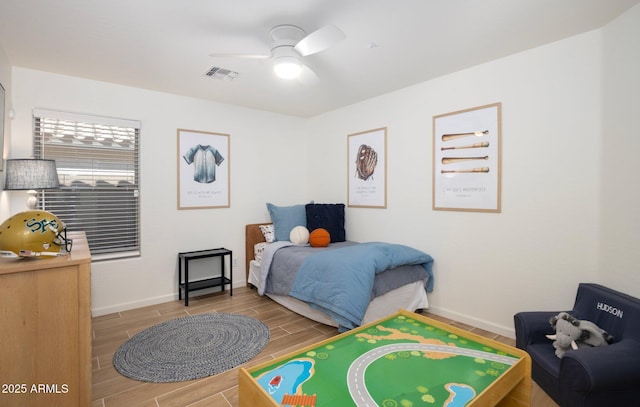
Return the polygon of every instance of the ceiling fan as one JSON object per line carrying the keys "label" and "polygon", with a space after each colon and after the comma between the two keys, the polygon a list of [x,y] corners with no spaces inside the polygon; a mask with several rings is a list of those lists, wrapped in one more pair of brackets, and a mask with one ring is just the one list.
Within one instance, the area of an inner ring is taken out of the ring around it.
{"label": "ceiling fan", "polygon": [[260,54],[210,54],[211,57],[225,57],[259,59],[273,59],[275,74],[284,79],[294,79],[303,76],[308,80],[317,81],[317,76],[309,67],[302,63],[302,58],[325,50],[335,45],[344,39],[345,35],[340,29],[333,25],[323,27],[307,35],[303,29],[294,25],[277,25],[270,30],[270,36],[272,41],[270,53]]}

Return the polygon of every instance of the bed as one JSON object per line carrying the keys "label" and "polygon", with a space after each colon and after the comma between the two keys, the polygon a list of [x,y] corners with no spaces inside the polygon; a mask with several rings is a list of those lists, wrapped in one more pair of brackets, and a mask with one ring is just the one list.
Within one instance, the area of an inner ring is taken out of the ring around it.
{"label": "bed", "polygon": [[[308,318],[324,324],[337,327],[342,331],[382,318],[403,309],[411,311],[418,311],[429,307],[427,292],[431,290],[433,283],[433,276],[431,272],[432,260],[430,256],[421,252],[426,257],[418,259],[416,264],[395,266],[387,270],[375,274],[374,283],[377,288],[379,281],[392,282],[397,286],[385,286],[385,289],[374,289],[374,298],[368,298],[360,321],[360,316],[345,319],[343,315],[334,313],[331,309],[326,309],[312,301],[303,301],[299,292],[294,293],[295,283],[284,290],[275,288],[279,282],[279,266],[292,261],[307,265],[309,259],[303,251],[310,250],[316,253],[318,248],[301,247],[290,242],[281,242],[267,243],[262,228],[272,223],[246,224],[245,231],[246,273],[247,285],[256,288],[261,295],[265,295],[289,309]],[[346,241],[331,244],[322,250],[332,251],[331,257],[336,257],[334,254],[355,250],[370,250],[367,243],[358,243]],[[263,251],[267,256],[273,256],[267,261],[271,264],[266,276],[262,266],[265,261],[264,255],[256,256],[258,250]],[[367,252],[360,252],[362,257],[370,258]],[[358,297],[359,293],[350,292],[349,296]],[[400,249],[415,250],[404,246]],[[296,256],[302,256],[303,260],[297,259]],[[366,295],[371,297],[371,290]],[[274,251],[267,255],[268,250]],[[319,285],[314,281],[313,286]],[[314,260],[319,256],[312,256]]]}

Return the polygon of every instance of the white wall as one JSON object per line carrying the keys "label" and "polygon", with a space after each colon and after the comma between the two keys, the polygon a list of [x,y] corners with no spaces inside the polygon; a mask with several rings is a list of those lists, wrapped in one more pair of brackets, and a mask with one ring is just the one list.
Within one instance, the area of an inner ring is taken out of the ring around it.
{"label": "white wall", "polygon": [[603,188],[601,198],[602,213],[600,225],[600,250],[599,277],[611,287],[640,297],[640,273],[638,269],[637,255],[640,247],[640,213],[638,209],[640,197],[640,183],[638,179],[640,172],[640,135],[638,118],[640,113],[640,4],[603,29],[604,47],[603,64],[604,68],[603,97],[604,124],[602,130],[602,170]]}
{"label": "white wall", "polygon": [[[639,57],[640,5],[602,30],[597,30],[407,88],[314,118],[311,123],[315,138],[324,142],[311,145],[309,182],[317,200],[346,200],[347,134],[384,126],[388,127],[388,209],[347,209],[349,239],[358,240],[383,240],[410,244],[431,254],[435,260],[435,288],[430,297],[433,312],[513,336],[513,314],[522,310],[563,310],[572,307],[578,282],[598,282],[637,296],[640,292],[634,254],[640,244],[640,228],[637,207],[640,185],[632,180],[640,166],[637,130],[637,115],[640,110]],[[495,102],[502,102],[502,210],[501,214],[431,211],[432,116]],[[327,164],[324,155],[333,157]]]}
{"label": "white wall", "polygon": [[[126,260],[95,262],[92,267],[92,307],[95,315],[177,298],[177,252],[222,247],[233,250],[238,266],[234,268],[236,286],[244,283],[244,224],[269,220],[265,204],[269,200],[282,205],[305,201],[308,197],[306,158],[298,152],[306,150],[307,139],[301,119],[178,96],[14,67],[13,74],[15,118],[12,123],[14,132],[11,157],[32,155],[32,108],[46,108],[138,120],[142,121],[141,138],[141,203],[142,257]],[[177,210],[177,128],[226,133],[230,135],[231,208],[215,209]],[[3,192],[11,195],[12,212],[20,212],[24,206],[24,194],[17,192]]]}
{"label": "white wall", "polygon": [[[11,124],[8,114],[11,104],[12,84],[11,65],[2,47],[0,47],[0,82],[5,90],[5,111],[0,113],[0,114],[4,114],[5,119],[4,126],[4,144],[2,143],[3,139],[0,139],[0,156],[6,159],[8,152],[10,140]],[[0,219],[5,220],[11,213],[9,210],[9,204],[6,196],[0,192]],[[0,187],[4,187],[4,161],[0,167]]]}
{"label": "white wall", "polygon": [[[430,298],[434,312],[513,336],[512,315],[519,310],[556,310],[571,307],[578,282],[595,281],[640,296],[634,256],[640,241],[636,201],[640,198],[639,185],[631,183],[639,168],[636,117],[640,109],[638,95],[640,5],[607,27],[410,87],[307,120],[126,87],[17,68],[13,70],[13,103],[17,117],[12,122],[13,138],[11,156],[31,153],[31,109],[41,107],[142,120],[142,258],[98,263],[93,265],[93,310],[98,314],[176,298],[176,253],[182,250],[220,246],[232,248],[239,262],[234,272],[244,278],[243,225],[269,219],[263,203],[291,204],[313,199],[317,202],[345,202],[347,190],[347,134],[380,127],[388,127],[388,207],[384,209],[347,208],[347,238],[355,240],[382,240],[408,244],[431,253],[435,259],[435,289]],[[502,213],[435,212],[431,208],[432,116],[495,102],[502,102]],[[176,211],[176,127],[231,133],[231,209]],[[19,211],[25,197],[11,195],[12,212]]]}
{"label": "white wall", "polygon": [[[376,98],[314,119],[315,138],[324,138],[324,153],[339,157],[328,165],[322,165],[322,154],[308,154],[316,163],[311,163],[310,184],[317,196],[344,200],[346,195],[346,134],[383,126],[388,127],[388,209],[348,209],[349,238],[356,240],[383,240],[411,244],[429,253],[435,258],[435,288],[429,299],[435,312],[480,325],[499,332],[511,332],[513,313],[526,309],[563,309],[571,305],[577,282],[595,280],[597,269],[598,207],[600,175],[601,101],[601,33],[596,31],[479,66]],[[502,210],[501,214],[431,211],[432,181],[432,116],[494,102],[502,102]],[[329,183],[322,180],[325,173],[337,181]]]}

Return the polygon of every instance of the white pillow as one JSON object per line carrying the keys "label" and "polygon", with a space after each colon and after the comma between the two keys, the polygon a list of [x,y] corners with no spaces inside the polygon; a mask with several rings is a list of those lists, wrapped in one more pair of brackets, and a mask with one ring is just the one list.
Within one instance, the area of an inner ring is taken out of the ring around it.
{"label": "white pillow", "polygon": [[274,225],[272,224],[268,225],[260,225],[259,227],[267,243],[271,243],[275,241],[275,238]]}
{"label": "white pillow", "polygon": [[264,248],[269,244],[265,242],[261,242],[254,245],[254,259],[259,262],[261,262],[261,259],[263,254]]}
{"label": "white pillow", "polygon": [[307,228],[303,226],[296,226],[291,230],[290,235],[290,240],[293,244],[298,245],[306,245],[309,240],[309,232]]}

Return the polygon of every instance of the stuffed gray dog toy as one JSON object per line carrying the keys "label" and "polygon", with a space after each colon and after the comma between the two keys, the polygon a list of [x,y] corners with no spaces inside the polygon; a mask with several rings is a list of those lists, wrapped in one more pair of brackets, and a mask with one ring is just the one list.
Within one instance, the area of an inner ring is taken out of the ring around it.
{"label": "stuffed gray dog toy", "polygon": [[547,338],[553,340],[553,344],[556,356],[560,358],[567,350],[585,347],[605,346],[609,344],[612,338],[607,332],[600,328],[595,324],[586,320],[579,320],[564,311],[550,319],[551,326],[555,329],[556,333],[553,335],[546,335]]}

